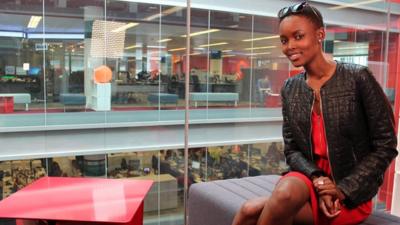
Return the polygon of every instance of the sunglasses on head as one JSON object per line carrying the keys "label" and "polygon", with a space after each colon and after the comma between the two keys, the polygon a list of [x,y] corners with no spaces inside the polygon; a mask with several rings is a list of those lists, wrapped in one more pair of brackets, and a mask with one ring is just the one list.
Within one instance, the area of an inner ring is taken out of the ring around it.
{"label": "sunglasses on head", "polygon": [[303,2],[294,5],[282,8],[278,13],[279,20],[280,19],[281,19],[287,16],[287,15],[300,13],[307,7],[311,8],[311,9],[315,15],[319,18],[318,14],[315,11],[308,3],[309,2]]}

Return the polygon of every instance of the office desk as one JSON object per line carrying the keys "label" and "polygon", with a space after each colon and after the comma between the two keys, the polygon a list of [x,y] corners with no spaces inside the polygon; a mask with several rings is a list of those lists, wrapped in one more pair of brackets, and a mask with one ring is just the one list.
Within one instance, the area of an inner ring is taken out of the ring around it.
{"label": "office desk", "polygon": [[154,181],[148,180],[107,179],[91,178],[43,177],[8,197],[0,202],[0,218],[13,218],[17,219],[17,224],[33,224],[32,220],[45,220],[53,223],[62,225],[71,224],[75,225],[80,224],[87,224],[138,225],[143,224],[143,199]]}

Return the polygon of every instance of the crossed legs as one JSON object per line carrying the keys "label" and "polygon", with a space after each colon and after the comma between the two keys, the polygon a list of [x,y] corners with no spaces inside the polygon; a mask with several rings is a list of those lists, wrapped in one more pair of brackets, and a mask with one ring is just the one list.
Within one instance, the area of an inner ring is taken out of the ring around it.
{"label": "crossed legs", "polygon": [[271,197],[262,197],[250,200],[244,203],[234,218],[232,225],[274,225],[278,224],[283,225],[313,225],[313,218],[311,206],[309,202],[310,194],[307,186],[300,178],[294,177],[284,177],[279,182],[272,193]]}

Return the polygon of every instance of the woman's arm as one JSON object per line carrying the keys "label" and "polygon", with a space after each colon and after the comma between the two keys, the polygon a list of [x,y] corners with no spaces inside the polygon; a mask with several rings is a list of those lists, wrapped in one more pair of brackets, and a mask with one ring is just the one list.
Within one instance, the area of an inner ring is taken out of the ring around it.
{"label": "woman's arm", "polygon": [[324,175],[323,171],[317,167],[314,163],[307,159],[296,143],[290,124],[288,116],[288,101],[286,95],[286,91],[284,91],[288,89],[288,81],[286,81],[281,91],[282,101],[283,130],[282,131],[284,142],[284,151],[286,162],[289,166],[291,170],[300,172],[309,177],[310,179],[315,176],[317,177],[323,175]]}
{"label": "woman's arm", "polygon": [[[397,154],[396,145],[397,147],[397,139],[395,134],[393,113],[390,105],[383,91],[368,68],[360,69],[358,76],[357,86],[363,106],[367,121],[369,130],[369,136],[372,149],[358,164],[352,172],[346,177],[337,183],[337,187],[345,194],[346,198],[344,202],[348,207],[354,207],[363,202],[367,201],[373,197],[382,183],[385,171]],[[362,187],[368,184],[368,188]]]}

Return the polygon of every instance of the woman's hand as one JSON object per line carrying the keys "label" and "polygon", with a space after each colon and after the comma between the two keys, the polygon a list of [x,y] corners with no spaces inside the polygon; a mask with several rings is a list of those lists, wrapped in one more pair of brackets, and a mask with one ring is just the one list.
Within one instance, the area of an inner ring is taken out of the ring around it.
{"label": "woman's hand", "polygon": [[339,201],[342,201],[345,197],[344,195],[339,188],[337,188],[335,184],[332,181],[332,180],[327,177],[318,177],[313,180],[313,184],[319,196],[326,195],[331,195],[334,200],[339,199]]}
{"label": "woman's hand", "polygon": [[319,204],[320,208],[323,212],[328,218],[331,218],[335,217],[340,214],[340,207],[341,209],[340,201],[342,196],[344,200],[344,196],[332,181],[327,177],[319,177],[314,179],[313,180],[313,184],[319,196]]}
{"label": "woman's hand", "polygon": [[340,203],[338,199],[337,198],[334,202],[331,195],[323,195],[319,197],[319,206],[322,211],[326,217],[331,218],[333,218],[339,215],[341,211],[340,210]]}

